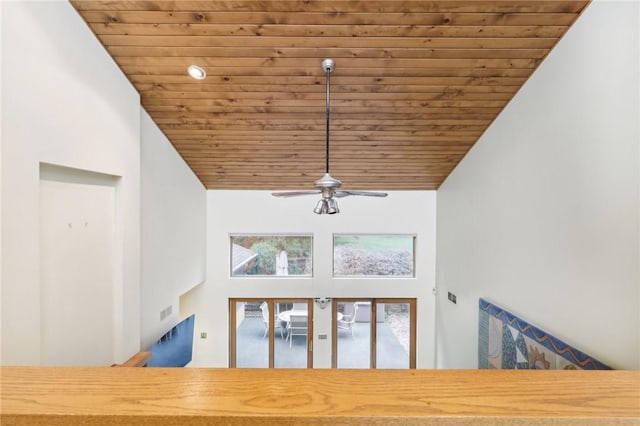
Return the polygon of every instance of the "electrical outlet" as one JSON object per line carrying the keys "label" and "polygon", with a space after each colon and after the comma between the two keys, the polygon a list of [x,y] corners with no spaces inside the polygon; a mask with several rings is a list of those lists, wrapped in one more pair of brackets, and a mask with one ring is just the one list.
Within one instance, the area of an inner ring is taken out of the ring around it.
{"label": "electrical outlet", "polygon": [[202,339],[206,339],[207,337],[207,333],[205,332],[201,332],[200,337]]}
{"label": "electrical outlet", "polygon": [[448,292],[448,300],[455,304],[457,304],[457,299],[456,295],[450,292]]}

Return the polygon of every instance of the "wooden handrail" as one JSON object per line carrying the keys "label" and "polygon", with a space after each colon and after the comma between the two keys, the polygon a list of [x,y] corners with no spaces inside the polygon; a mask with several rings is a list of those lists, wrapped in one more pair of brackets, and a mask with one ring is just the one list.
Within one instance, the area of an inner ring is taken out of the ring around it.
{"label": "wooden handrail", "polygon": [[640,421],[640,371],[611,371],[415,370],[257,369],[67,368],[25,367],[3,367],[0,421],[4,425],[27,425],[31,424],[68,425],[78,424],[99,425],[125,424],[188,425],[218,424],[251,426],[308,424],[315,425],[449,425],[638,425]]}
{"label": "wooden handrail", "polygon": [[122,364],[113,364],[112,367],[146,367],[148,362],[151,357],[151,351],[141,351],[134,355],[129,359]]}

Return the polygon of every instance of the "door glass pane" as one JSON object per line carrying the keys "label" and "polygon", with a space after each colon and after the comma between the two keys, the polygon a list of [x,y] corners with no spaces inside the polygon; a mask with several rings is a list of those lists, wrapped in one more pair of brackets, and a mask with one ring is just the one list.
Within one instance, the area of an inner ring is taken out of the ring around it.
{"label": "door glass pane", "polygon": [[376,368],[389,369],[404,369],[409,368],[410,358],[409,359],[410,341],[410,305],[407,303],[377,303],[376,317]]}
{"label": "door glass pane", "polygon": [[337,322],[337,368],[371,368],[371,302],[367,301],[355,301],[343,302],[341,301],[336,304],[338,308],[334,318]]}
{"label": "door glass pane", "polygon": [[266,302],[247,301],[247,302],[239,301],[235,303],[236,327],[236,340],[236,367],[241,368],[269,368],[269,343],[268,322],[269,308]]}
{"label": "door glass pane", "polygon": [[275,300],[276,311],[275,317],[274,356],[274,366],[277,368],[307,368],[308,352],[308,338],[310,318],[307,303],[302,301],[279,301]]}

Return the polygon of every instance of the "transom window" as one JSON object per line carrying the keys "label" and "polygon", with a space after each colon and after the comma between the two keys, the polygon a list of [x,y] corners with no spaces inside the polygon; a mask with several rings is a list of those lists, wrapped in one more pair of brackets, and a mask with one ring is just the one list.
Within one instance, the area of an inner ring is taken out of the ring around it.
{"label": "transom window", "polygon": [[396,277],[407,278],[415,276],[415,249],[415,235],[387,235],[335,234],[333,248],[333,277]]}
{"label": "transom window", "polygon": [[312,256],[313,238],[309,235],[230,235],[231,251],[230,268],[232,277],[247,276],[312,276],[313,263]]}

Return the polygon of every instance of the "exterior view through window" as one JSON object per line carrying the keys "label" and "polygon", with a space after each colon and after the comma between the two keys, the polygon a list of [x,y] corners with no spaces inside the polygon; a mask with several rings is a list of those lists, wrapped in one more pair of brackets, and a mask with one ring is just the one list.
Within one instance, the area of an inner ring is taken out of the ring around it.
{"label": "exterior view through window", "polygon": [[356,277],[360,276],[375,277],[414,277],[414,256],[415,236],[411,235],[351,235],[342,234],[334,235],[333,260],[333,273],[335,277]]}
{"label": "exterior view through window", "polygon": [[232,277],[245,276],[312,276],[312,237],[308,235],[232,235],[230,237],[231,251],[230,268]]}
{"label": "exterior view through window", "polygon": [[407,369],[416,367],[415,332],[415,299],[334,299],[334,337],[332,362],[333,368],[352,368]]}
{"label": "exterior view through window", "polygon": [[312,366],[311,344],[313,329],[313,318],[312,301],[308,299],[231,299],[230,304],[230,323],[232,332],[230,334],[230,367],[247,368],[307,368]]}
{"label": "exterior view through window", "polygon": [[[371,368],[388,369],[407,369],[416,367],[416,299],[378,298],[334,299],[324,312],[332,316],[331,327],[332,342],[331,346],[321,345],[327,356],[331,356],[331,364],[334,368],[367,369]],[[229,366],[241,368],[309,368],[313,367],[314,304],[312,299],[266,298],[244,298],[229,300],[230,327]],[[328,330],[322,329],[316,332],[326,336]]]}

